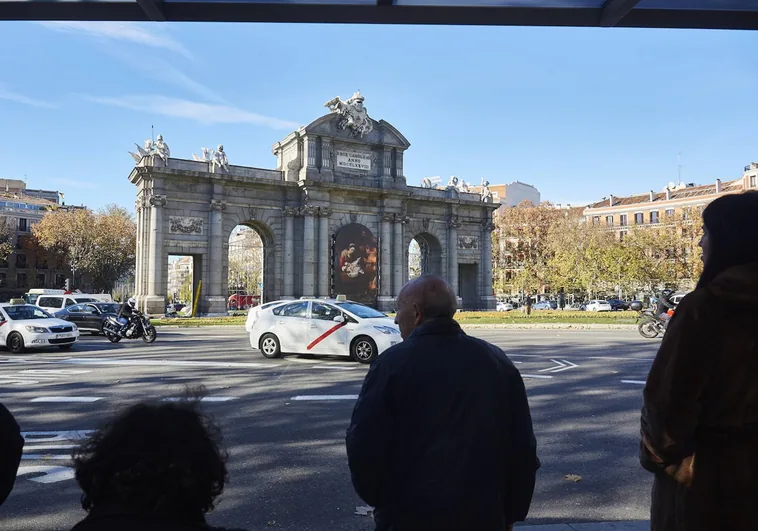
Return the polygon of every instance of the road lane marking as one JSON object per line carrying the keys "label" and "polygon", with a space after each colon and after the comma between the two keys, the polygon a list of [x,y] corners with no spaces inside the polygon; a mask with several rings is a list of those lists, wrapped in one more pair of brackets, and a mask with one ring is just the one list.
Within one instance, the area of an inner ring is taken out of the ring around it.
{"label": "road lane marking", "polygon": [[578,365],[564,359],[561,360],[551,359],[551,361],[557,365],[544,369],[539,370],[538,372],[548,372],[555,373],[560,372],[574,368],[578,367]]}
{"label": "road lane marking", "polygon": [[[199,400],[202,402],[224,402],[234,400],[239,397],[225,396],[211,396],[209,397],[203,397]],[[165,401],[176,402],[187,400],[187,398],[179,397],[169,397],[164,399]],[[191,398],[188,400],[192,400]]]}
{"label": "road lane marking", "polygon": [[292,401],[323,401],[346,400],[356,400],[358,397],[358,395],[299,395],[291,398]]}
{"label": "road lane marking", "polygon": [[115,359],[111,358],[107,359],[87,358],[69,358],[56,362],[62,364],[85,365],[104,365],[127,366],[166,366],[187,367],[210,368],[272,368],[279,366],[275,364],[232,362],[189,361],[173,360],[155,360],[133,359]]}
{"label": "road lane marking", "polygon": [[646,381],[636,380],[621,380],[622,383],[640,385],[645,385],[646,383]]}
{"label": "road lane marking", "polygon": [[37,443],[42,442],[75,441],[87,438],[95,431],[91,430],[59,430],[57,431],[36,431],[22,432],[21,434],[25,441]]}
{"label": "road lane marking", "polygon": [[25,370],[18,371],[19,374],[27,374],[25,373],[36,375],[78,375],[93,372],[90,370],[64,369],[27,369]]}
{"label": "road lane marking", "polygon": [[61,466],[22,466],[18,468],[17,477],[34,474],[44,474],[41,476],[28,479],[32,481],[45,484],[54,483],[66,480],[74,479],[75,475],[73,468]]}
{"label": "road lane marking", "polygon": [[314,365],[308,368],[315,369],[340,370],[355,370],[359,367],[352,366],[354,367],[349,366],[329,365]]}
{"label": "road lane marking", "polygon": [[104,398],[105,397],[85,396],[48,396],[44,397],[39,397],[31,400],[32,403],[94,403]]}
{"label": "road lane marking", "polygon": [[22,450],[31,452],[35,451],[48,450],[70,450],[78,446],[74,444],[64,444],[58,445],[54,444],[28,445],[25,444],[24,449]]}
{"label": "road lane marking", "polygon": [[23,460],[30,460],[53,461],[68,461],[71,459],[71,455],[67,454],[28,454],[24,453],[21,458]]}
{"label": "road lane marking", "polygon": [[555,377],[548,375],[537,375],[525,374],[521,374],[522,378],[525,379],[552,379]]}

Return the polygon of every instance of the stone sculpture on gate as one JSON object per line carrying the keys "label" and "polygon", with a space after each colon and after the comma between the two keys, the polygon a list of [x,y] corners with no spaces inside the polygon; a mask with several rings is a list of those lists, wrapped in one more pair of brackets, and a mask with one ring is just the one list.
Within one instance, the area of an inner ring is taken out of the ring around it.
{"label": "stone sculpture on gate", "polygon": [[144,148],[136,144],[137,149],[137,153],[129,152],[135,162],[135,165],[139,165],[145,157],[152,157],[153,163],[154,163],[156,155],[166,166],[170,153],[169,145],[164,142],[163,136],[159,134],[156,142],[150,139],[145,140],[144,144]]}
{"label": "stone sculpture on gate", "polygon": [[353,137],[362,137],[370,133],[373,129],[373,122],[363,104],[364,98],[358,90],[353,96],[346,101],[342,101],[339,97],[335,97],[324,105],[332,112],[340,115],[342,118],[338,124],[339,128],[345,130],[349,128]]}

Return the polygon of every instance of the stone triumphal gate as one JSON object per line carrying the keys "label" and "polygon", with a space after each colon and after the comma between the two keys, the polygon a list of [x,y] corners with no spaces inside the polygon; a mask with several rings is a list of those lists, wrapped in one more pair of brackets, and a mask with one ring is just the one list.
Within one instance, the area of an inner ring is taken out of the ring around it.
{"label": "stone triumphal gate", "polygon": [[263,300],[344,295],[386,311],[393,309],[396,296],[408,278],[408,248],[414,237],[422,249],[422,271],[442,275],[455,289],[463,308],[493,309],[491,255],[492,211],[497,208],[486,188],[481,194],[466,193],[452,184],[445,189],[408,187],[403,171],[404,154],[410,143],[390,123],[369,118],[360,93],[343,102],[338,97],[326,104],[331,112],[288,135],[273,147],[278,169],[270,170],[230,165],[222,145],[190,160],[174,158],[160,135],[157,142],[148,141],[133,154],[136,164],[129,178],[137,187],[138,238],[137,243],[136,294],[139,308],[151,315],[165,313],[169,255],[188,255],[194,258],[194,285],[202,280],[199,314],[220,314],[226,311],[229,235],[238,224],[256,229],[264,245]]}

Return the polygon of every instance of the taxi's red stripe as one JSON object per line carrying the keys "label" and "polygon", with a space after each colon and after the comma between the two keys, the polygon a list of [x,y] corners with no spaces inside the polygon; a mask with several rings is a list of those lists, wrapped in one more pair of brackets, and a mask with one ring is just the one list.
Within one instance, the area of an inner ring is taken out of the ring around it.
{"label": "taxi's red stripe", "polygon": [[348,323],[344,322],[336,325],[327,331],[317,338],[307,346],[307,350],[310,350],[330,335],[346,325]]}

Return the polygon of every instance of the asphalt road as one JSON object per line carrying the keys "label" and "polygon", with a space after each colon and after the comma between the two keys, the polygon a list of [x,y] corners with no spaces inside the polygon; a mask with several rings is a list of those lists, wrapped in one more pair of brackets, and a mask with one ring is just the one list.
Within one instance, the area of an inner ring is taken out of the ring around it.
{"label": "asphalt road", "polygon": [[[85,515],[79,505],[80,492],[72,476],[68,454],[85,430],[90,430],[122,406],[147,398],[180,397],[186,385],[204,384],[209,395],[205,406],[222,426],[230,456],[230,482],[219,505],[209,518],[212,524],[256,530],[340,531],[373,529],[369,517],[356,514],[364,504],[352,491],[344,449],[344,434],[366,367],[342,358],[317,359],[292,356],[270,361],[250,349],[244,331],[236,328],[160,329],[157,342],[149,346],[137,341],[113,345],[99,337],[86,337],[71,351],[43,351],[16,356],[0,350],[0,386],[3,402],[13,411],[28,436],[21,473],[11,496],[0,509],[0,527],[5,531],[67,530]],[[648,519],[650,476],[639,467],[637,459],[638,421],[642,386],[659,341],[642,339],[635,331],[477,330],[469,332],[503,347],[521,371],[527,385],[542,464],[529,524]],[[578,482],[565,479],[566,474],[582,477]]]}

